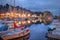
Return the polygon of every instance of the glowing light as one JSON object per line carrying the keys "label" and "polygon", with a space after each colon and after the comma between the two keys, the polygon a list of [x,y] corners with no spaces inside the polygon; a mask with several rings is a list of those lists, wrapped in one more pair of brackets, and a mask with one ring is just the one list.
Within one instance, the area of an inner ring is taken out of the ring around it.
{"label": "glowing light", "polygon": [[30,20],[27,21],[30,25],[31,21]]}
{"label": "glowing light", "polygon": [[21,24],[21,22],[18,23]]}
{"label": "glowing light", "polygon": [[23,14],[24,17],[26,17],[26,14]]}
{"label": "glowing light", "polygon": [[15,15],[12,13],[10,13],[10,16],[13,17]]}
{"label": "glowing light", "polygon": [[6,15],[10,15],[10,13],[6,13]]}
{"label": "glowing light", "polygon": [[26,25],[26,21],[22,21],[23,26],[25,23]]}
{"label": "glowing light", "polygon": [[32,22],[35,22],[35,20],[32,20]]}
{"label": "glowing light", "polygon": [[35,24],[37,21],[38,20],[35,20]]}
{"label": "glowing light", "polygon": [[42,19],[40,19],[40,22],[42,22]]}
{"label": "glowing light", "polygon": [[37,17],[36,14],[33,14],[32,17]]}
{"label": "glowing light", "polygon": [[29,17],[32,15],[30,14],[26,15]]}
{"label": "glowing light", "polygon": [[21,17],[21,14],[19,14],[19,17]]}

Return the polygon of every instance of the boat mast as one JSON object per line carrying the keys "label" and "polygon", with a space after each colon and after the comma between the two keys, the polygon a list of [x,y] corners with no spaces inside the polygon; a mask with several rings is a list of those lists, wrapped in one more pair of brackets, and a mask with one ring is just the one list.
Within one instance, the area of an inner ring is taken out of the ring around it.
{"label": "boat mast", "polygon": [[15,6],[15,0],[14,1],[14,8]]}

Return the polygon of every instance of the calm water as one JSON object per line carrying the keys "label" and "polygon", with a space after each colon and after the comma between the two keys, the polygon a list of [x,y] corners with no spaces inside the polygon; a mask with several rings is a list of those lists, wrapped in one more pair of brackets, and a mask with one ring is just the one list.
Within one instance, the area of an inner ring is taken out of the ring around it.
{"label": "calm water", "polygon": [[36,24],[38,25],[32,24],[34,25],[31,25],[30,29],[31,33],[30,31],[31,36],[30,34],[30,40],[47,40],[46,36],[45,38],[47,32],[48,26],[43,24]]}

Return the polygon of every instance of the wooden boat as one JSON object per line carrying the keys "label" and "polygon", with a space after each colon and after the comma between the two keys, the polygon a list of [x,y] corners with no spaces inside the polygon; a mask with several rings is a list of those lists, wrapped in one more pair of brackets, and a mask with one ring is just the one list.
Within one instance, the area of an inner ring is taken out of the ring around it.
{"label": "wooden boat", "polygon": [[13,39],[19,39],[17,38],[21,39],[19,38],[27,40],[29,38],[30,34],[30,30],[27,32],[23,32],[11,35],[6,35],[8,36],[3,35],[0,37],[4,40],[8,40]]}
{"label": "wooden boat", "polygon": [[[30,35],[30,31],[29,28],[21,29],[21,27],[19,28],[17,28],[18,26],[14,29],[7,29],[9,30],[5,31],[1,31],[0,33],[0,37],[4,40],[8,40],[13,39],[15,40],[16,39],[17,40],[17,37],[19,39],[23,39],[27,40],[28,39]],[[11,23],[9,22],[9,27],[10,28],[11,28],[10,26],[11,26],[12,26],[12,27],[12,28],[13,28],[13,26],[13,25],[14,24],[10,25]],[[5,27],[5,26],[4,25],[4,27]]]}

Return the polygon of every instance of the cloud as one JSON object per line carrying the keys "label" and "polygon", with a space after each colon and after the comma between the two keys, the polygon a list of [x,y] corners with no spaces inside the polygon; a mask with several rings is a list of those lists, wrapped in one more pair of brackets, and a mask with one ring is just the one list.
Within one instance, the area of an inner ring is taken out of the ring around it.
{"label": "cloud", "polygon": [[[54,13],[60,13],[60,0],[16,0],[15,2],[16,6],[20,6],[29,10],[36,11],[41,11],[48,10],[53,12]],[[14,0],[10,0],[10,2],[7,0],[2,0],[4,1],[0,0],[0,4],[4,4],[9,3],[10,5],[14,5]]]}

